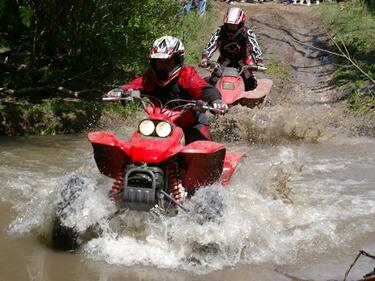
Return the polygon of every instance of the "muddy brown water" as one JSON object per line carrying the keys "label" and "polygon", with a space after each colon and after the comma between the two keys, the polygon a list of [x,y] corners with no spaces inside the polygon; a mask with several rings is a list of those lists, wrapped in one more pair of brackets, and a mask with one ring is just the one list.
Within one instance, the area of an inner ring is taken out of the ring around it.
{"label": "muddy brown water", "polygon": [[[66,253],[53,250],[48,241],[50,235],[54,193],[73,172],[87,179],[88,194],[84,201],[89,203],[81,210],[77,220],[93,220],[107,211],[103,206],[110,206],[110,201],[103,202],[103,196],[111,183],[98,173],[89,144],[84,135],[70,136],[10,138],[0,138],[1,215],[0,226],[1,231],[0,280],[230,280],[307,280],[340,280],[360,248],[374,253],[375,213],[375,142],[369,139],[337,137],[320,143],[296,142],[269,145],[241,142],[227,143],[228,150],[245,152],[247,156],[240,166],[224,194],[227,206],[223,221],[218,224],[201,225],[183,215],[157,222],[139,214],[125,214],[113,225],[98,237],[89,241],[76,253]],[[373,261],[362,258],[350,276],[359,277],[375,266]],[[218,185],[208,188],[221,189]]]}
{"label": "muddy brown water", "polygon": [[[243,5],[262,39],[266,58],[277,58],[287,63],[293,78],[288,81],[275,77],[275,87],[271,95],[273,106],[259,109],[232,108],[229,114],[212,120],[214,136],[232,151],[244,152],[247,156],[240,165],[227,189],[215,185],[202,189],[202,193],[215,190],[223,197],[226,207],[220,223],[198,224],[195,219],[182,213],[175,217],[156,220],[145,214],[126,213],[109,222],[103,219],[115,209],[105,195],[112,182],[98,173],[92,154],[92,150],[85,135],[36,137],[0,137],[0,280],[41,280],[45,281],[68,280],[263,280],[341,280],[360,249],[375,254],[375,141],[369,138],[352,136],[357,120],[348,122],[336,92],[329,87],[330,58],[300,44],[296,40],[314,44],[324,39],[315,16],[303,7],[272,4]],[[51,220],[57,192],[72,175],[79,175],[86,183],[85,197],[73,221],[84,230],[88,223],[98,222],[104,227],[99,236],[85,242],[79,251],[72,253],[55,251],[50,245]],[[348,278],[354,281],[373,269],[375,261],[361,257]],[[125,138],[129,136],[135,125],[134,119],[121,124],[109,124],[106,128]],[[200,203],[200,196],[195,196],[189,204]]]}

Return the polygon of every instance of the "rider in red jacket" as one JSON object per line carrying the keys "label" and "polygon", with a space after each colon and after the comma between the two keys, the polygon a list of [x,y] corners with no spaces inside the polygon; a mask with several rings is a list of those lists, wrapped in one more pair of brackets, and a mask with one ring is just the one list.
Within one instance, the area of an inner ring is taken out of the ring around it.
{"label": "rider in red jacket", "polygon": [[[164,103],[172,99],[185,99],[202,100],[210,103],[213,107],[227,111],[229,107],[221,100],[221,96],[216,88],[209,84],[197,74],[194,68],[184,64],[184,54],[185,52],[183,43],[177,38],[170,36],[164,36],[154,41],[149,56],[150,66],[145,72],[142,77],[138,77],[129,83],[121,87],[124,91],[135,90],[140,90],[141,94],[145,94],[149,96],[154,96]],[[196,140],[211,140],[208,123],[208,118],[204,113],[198,112],[194,112],[194,116],[180,120],[179,126],[182,126],[189,142]],[[106,94],[111,97],[113,90]]]}
{"label": "rider in red jacket", "polygon": [[[230,7],[224,17],[224,24],[218,28],[212,36],[202,54],[200,66],[207,67],[207,62],[212,56],[215,51],[219,48],[220,55],[218,61],[219,64],[230,67],[241,67],[245,65],[256,64],[260,66],[264,66],[263,63],[262,54],[254,32],[252,30],[245,26],[246,16],[242,9],[235,7]],[[246,69],[243,74],[246,90],[251,90],[256,88],[257,82],[252,71]],[[209,80],[214,86],[222,74],[220,69],[216,69]]]}

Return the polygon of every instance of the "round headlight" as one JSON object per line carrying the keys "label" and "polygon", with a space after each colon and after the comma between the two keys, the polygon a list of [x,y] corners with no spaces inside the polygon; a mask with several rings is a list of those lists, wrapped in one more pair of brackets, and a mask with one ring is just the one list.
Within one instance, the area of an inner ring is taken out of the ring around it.
{"label": "round headlight", "polygon": [[144,120],[140,122],[139,127],[139,132],[143,135],[148,136],[152,135],[155,129],[155,124],[150,120]]}
{"label": "round headlight", "polygon": [[155,130],[157,135],[160,137],[165,137],[169,136],[172,130],[172,126],[167,122],[162,121],[158,123]]}

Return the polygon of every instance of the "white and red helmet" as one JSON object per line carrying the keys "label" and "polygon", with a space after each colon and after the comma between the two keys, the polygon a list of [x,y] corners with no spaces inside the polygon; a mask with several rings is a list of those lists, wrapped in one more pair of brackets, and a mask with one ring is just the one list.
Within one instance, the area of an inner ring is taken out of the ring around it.
{"label": "white and red helmet", "polygon": [[245,25],[246,20],[246,16],[243,10],[237,7],[230,7],[227,11],[224,17],[224,26],[228,27],[229,26],[235,26],[235,30],[237,30],[243,26]]}
{"label": "white and red helmet", "polygon": [[[151,67],[153,70],[157,79],[156,80],[157,83],[162,86],[165,86],[180,74],[183,64],[185,51],[183,43],[178,38],[171,36],[164,36],[155,40],[151,49],[149,56]],[[166,73],[162,73],[156,71],[156,60],[171,60],[172,58],[174,61],[174,67]]]}

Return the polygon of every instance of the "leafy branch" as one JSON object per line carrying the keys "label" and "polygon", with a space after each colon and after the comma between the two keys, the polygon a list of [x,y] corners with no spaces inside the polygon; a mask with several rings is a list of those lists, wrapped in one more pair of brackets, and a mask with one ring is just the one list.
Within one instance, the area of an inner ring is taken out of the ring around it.
{"label": "leafy branch", "polygon": [[330,54],[340,57],[345,58],[348,62],[349,60],[350,64],[356,68],[366,77],[374,84],[375,84],[375,79],[362,69],[359,65],[351,55],[344,41],[340,39],[342,46],[341,48],[340,46],[331,34],[326,30],[325,31],[326,35],[327,35],[337,48],[339,52],[337,52],[317,47],[310,44],[305,43],[293,37],[291,38],[295,41],[299,43],[299,44],[307,47],[313,49]]}
{"label": "leafy branch", "polygon": [[375,84],[375,79],[373,78],[361,68],[351,55],[345,43],[341,37],[340,40],[342,45],[342,49],[340,46],[330,33],[326,30],[326,34],[328,35],[331,40],[335,45],[340,52],[341,53],[341,57],[343,57],[346,59],[355,67],[365,76],[374,84]]}

